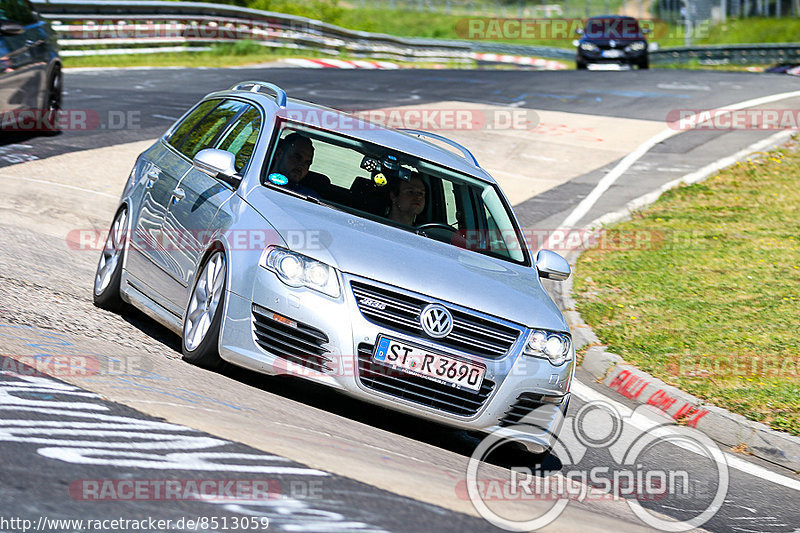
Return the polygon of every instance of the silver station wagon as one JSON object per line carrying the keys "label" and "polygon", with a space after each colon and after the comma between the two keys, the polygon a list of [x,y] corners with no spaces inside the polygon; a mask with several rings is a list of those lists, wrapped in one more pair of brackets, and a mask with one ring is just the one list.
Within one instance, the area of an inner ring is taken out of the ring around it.
{"label": "silver station wagon", "polygon": [[495,181],[463,146],[432,132],[392,130],[341,112],[291,98],[276,85],[252,80],[206,96],[139,157],[127,181],[99,263],[94,288],[95,305],[118,311],[126,301],[181,335],[184,360],[212,369],[225,362],[268,374],[291,374],[338,389],[362,400],[466,430],[488,433],[503,427],[535,454],[551,448],[567,408],[574,371],[574,349],[565,319],[543,288],[541,277],[560,281],[570,276],[569,264],[554,252],[541,250],[534,260],[508,202]]}

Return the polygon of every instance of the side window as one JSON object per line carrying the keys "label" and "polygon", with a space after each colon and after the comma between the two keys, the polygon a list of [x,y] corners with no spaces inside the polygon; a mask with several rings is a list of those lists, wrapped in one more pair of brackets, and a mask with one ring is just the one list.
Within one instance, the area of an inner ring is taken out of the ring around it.
{"label": "side window", "polygon": [[13,21],[23,25],[28,25],[34,23],[36,20],[34,13],[29,4],[24,0],[0,0],[0,18]]}
{"label": "side window", "polygon": [[236,156],[235,167],[237,172],[241,172],[245,168],[251,157],[261,128],[261,118],[259,110],[249,105],[247,110],[239,116],[234,123],[222,137],[216,148],[230,152]]}
{"label": "side window", "polygon": [[221,100],[209,100],[202,103],[198,106],[181,122],[168,139],[168,143],[178,150],[186,137],[205,116],[212,111],[215,107],[221,103]]}
{"label": "side window", "polygon": [[178,149],[183,154],[191,160],[197,153],[203,149],[213,147],[217,138],[225,129],[229,122],[249,105],[241,102],[230,100],[226,100],[203,118],[186,136]]}

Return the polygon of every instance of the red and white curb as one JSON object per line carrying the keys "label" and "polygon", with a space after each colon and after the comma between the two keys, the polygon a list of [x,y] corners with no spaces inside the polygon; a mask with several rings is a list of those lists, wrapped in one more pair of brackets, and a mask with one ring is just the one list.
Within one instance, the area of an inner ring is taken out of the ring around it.
{"label": "red and white curb", "polygon": [[567,69],[566,65],[558,61],[550,60],[539,58],[488,53],[473,53],[473,58],[478,61],[482,61],[514,64],[524,66],[531,66],[545,70],[562,70]]}
{"label": "red and white curb", "polygon": [[397,69],[401,67],[394,63],[382,61],[347,60],[331,59],[310,59],[288,58],[282,62],[304,68],[316,68],[359,69]]}

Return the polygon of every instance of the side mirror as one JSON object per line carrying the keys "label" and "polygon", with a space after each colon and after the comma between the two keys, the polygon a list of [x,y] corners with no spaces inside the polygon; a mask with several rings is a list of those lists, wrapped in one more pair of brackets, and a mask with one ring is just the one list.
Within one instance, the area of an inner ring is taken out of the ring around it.
{"label": "side mirror", "polygon": [[648,28],[643,28],[642,27],[641,32],[643,35],[647,35],[651,33],[651,30]]}
{"label": "side mirror", "polygon": [[535,264],[539,274],[542,278],[550,279],[556,281],[562,281],[568,279],[571,273],[571,269],[568,262],[563,257],[556,253],[549,250],[540,250],[537,255]]}
{"label": "side mirror", "polygon": [[584,33],[584,30],[582,28],[578,28],[577,30],[576,28],[576,34],[581,35],[585,34]]}
{"label": "side mirror", "polygon": [[20,24],[12,21],[4,20],[0,22],[0,34],[5,35],[19,35],[25,32],[25,28]]}
{"label": "side mirror", "polygon": [[237,189],[241,181],[241,177],[237,175],[235,167],[235,156],[231,153],[223,150],[215,149],[204,149],[197,153],[193,160],[193,167],[206,174],[227,183]]}

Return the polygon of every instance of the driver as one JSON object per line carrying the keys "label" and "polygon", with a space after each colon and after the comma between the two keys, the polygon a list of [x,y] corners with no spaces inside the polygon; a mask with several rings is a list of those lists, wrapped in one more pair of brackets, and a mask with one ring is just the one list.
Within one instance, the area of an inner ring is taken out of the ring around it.
{"label": "driver", "polygon": [[315,173],[309,172],[309,168],[313,162],[314,148],[311,140],[297,132],[293,132],[278,142],[276,153],[272,171],[285,175],[288,179],[287,188],[304,195],[318,196],[318,191],[311,185],[310,180],[306,178]]}
{"label": "driver", "polygon": [[412,173],[410,179],[406,181],[399,179],[395,180],[391,187],[389,195],[391,204],[389,209],[388,218],[392,220],[409,226],[413,226],[416,218],[425,208],[426,195],[426,188],[422,179],[418,173]]}

